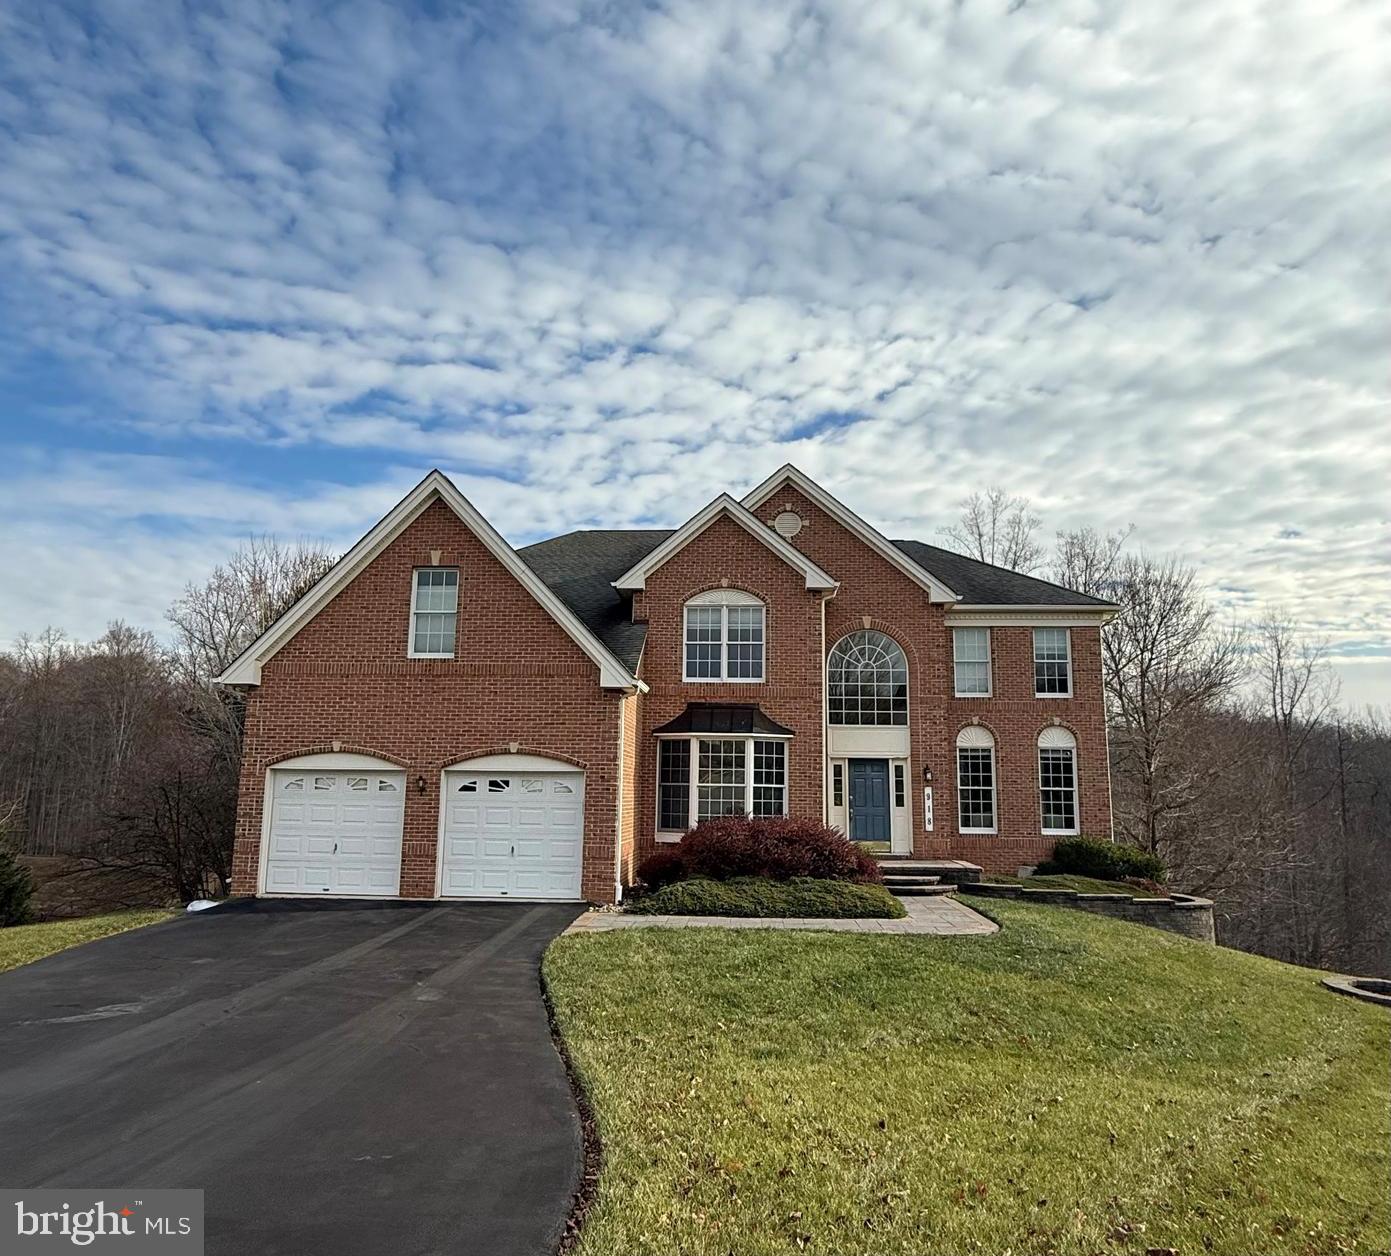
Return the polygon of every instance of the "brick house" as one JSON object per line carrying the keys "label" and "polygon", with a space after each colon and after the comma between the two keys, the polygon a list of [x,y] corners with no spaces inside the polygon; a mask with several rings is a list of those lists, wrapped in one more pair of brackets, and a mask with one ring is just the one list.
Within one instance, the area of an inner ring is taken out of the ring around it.
{"label": "brick house", "polygon": [[247,707],[233,878],[238,894],[618,900],[643,855],[707,815],[733,811],[822,817],[885,856],[958,857],[1000,872],[1040,860],[1063,833],[1110,837],[1111,819],[1099,638],[1113,605],[916,541],[890,541],[790,465],[738,500],[724,494],[676,530],[578,531],[514,551],[441,472],[433,471],[225,672],[220,682],[245,688]]}

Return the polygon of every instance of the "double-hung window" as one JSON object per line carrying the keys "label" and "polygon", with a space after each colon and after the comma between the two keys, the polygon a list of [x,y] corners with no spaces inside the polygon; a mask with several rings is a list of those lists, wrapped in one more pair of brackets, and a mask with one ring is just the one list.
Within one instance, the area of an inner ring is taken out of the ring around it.
{"label": "double-hung window", "polygon": [[765,678],[765,607],[756,598],[736,590],[718,590],[698,596],[686,605],[684,623],[684,680],[689,681],[760,682]]}
{"label": "double-hung window", "polygon": [[1071,696],[1070,644],[1069,630],[1065,628],[1035,628],[1033,632],[1035,692],[1037,697]]}
{"label": "double-hung window", "polygon": [[959,697],[989,697],[991,693],[989,628],[954,628],[953,633],[954,663],[954,694]]}
{"label": "double-hung window", "polygon": [[458,570],[451,568],[421,568],[414,571],[409,656],[425,658],[454,658],[458,600]]}
{"label": "double-hung window", "polygon": [[787,814],[787,743],[782,740],[742,738],[664,738],[659,742],[658,771],[658,828],[665,833],[682,832],[700,821],[722,815],[778,816]]}
{"label": "double-hung window", "polygon": [[1061,728],[1046,729],[1039,739],[1039,782],[1041,817],[1041,829],[1045,835],[1078,833],[1076,766],[1076,743],[1071,733]]}
{"label": "double-hung window", "polygon": [[962,730],[957,739],[957,786],[959,831],[965,833],[993,833],[997,831],[996,813],[995,759],[994,738],[987,730],[977,725]]}

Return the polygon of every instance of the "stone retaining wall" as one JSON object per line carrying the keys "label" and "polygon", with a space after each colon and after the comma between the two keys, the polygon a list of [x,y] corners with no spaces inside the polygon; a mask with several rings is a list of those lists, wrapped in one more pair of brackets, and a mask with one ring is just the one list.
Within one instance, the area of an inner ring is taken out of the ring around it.
{"label": "stone retaining wall", "polygon": [[1152,926],[1207,944],[1215,944],[1214,903],[1208,899],[1174,893],[1166,898],[1136,898],[1121,894],[1091,894],[1063,889],[1033,889],[1021,886],[983,882],[959,884],[959,893],[1062,905],[1104,916]]}

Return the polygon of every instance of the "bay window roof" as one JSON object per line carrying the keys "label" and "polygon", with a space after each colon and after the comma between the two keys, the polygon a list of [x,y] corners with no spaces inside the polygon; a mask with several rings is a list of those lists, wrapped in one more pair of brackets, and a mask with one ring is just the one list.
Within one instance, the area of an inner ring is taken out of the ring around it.
{"label": "bay window roof", "polygon": [[770,718],[755,704],[689,703],[682,713],[655,731],[656,736],[717,735],[767,737],[793,737],[793,732]]}

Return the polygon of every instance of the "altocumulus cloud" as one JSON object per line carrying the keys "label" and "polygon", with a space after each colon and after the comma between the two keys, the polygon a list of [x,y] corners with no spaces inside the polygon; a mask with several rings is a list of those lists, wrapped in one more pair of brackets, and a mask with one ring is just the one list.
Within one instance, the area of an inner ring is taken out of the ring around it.
{"label": "altocumulus cloud", "polygon": [[14,5],[0,13],[0,368],[4,373],[0,635],[56,620],[88,633],[115,612],[153,624],[169,595],[251,527],[349,541],[429,465],[443,465],[515,541],[571,526],[671,521],[793,459],[890,532],[931,537],[967,488],[994,481],[1033,497],[1051,526],[1135,524],[1145,545],[1185,551],[1236,610],[1283,602],[1349,657],[1391,658],[1391,448],[1386,377],[1391,111],[1385,104],[1391,9],[1354,0],[1205,0],[1201,3],[661,3],[633,6],[540,1],[482,7],[444,4]]}

